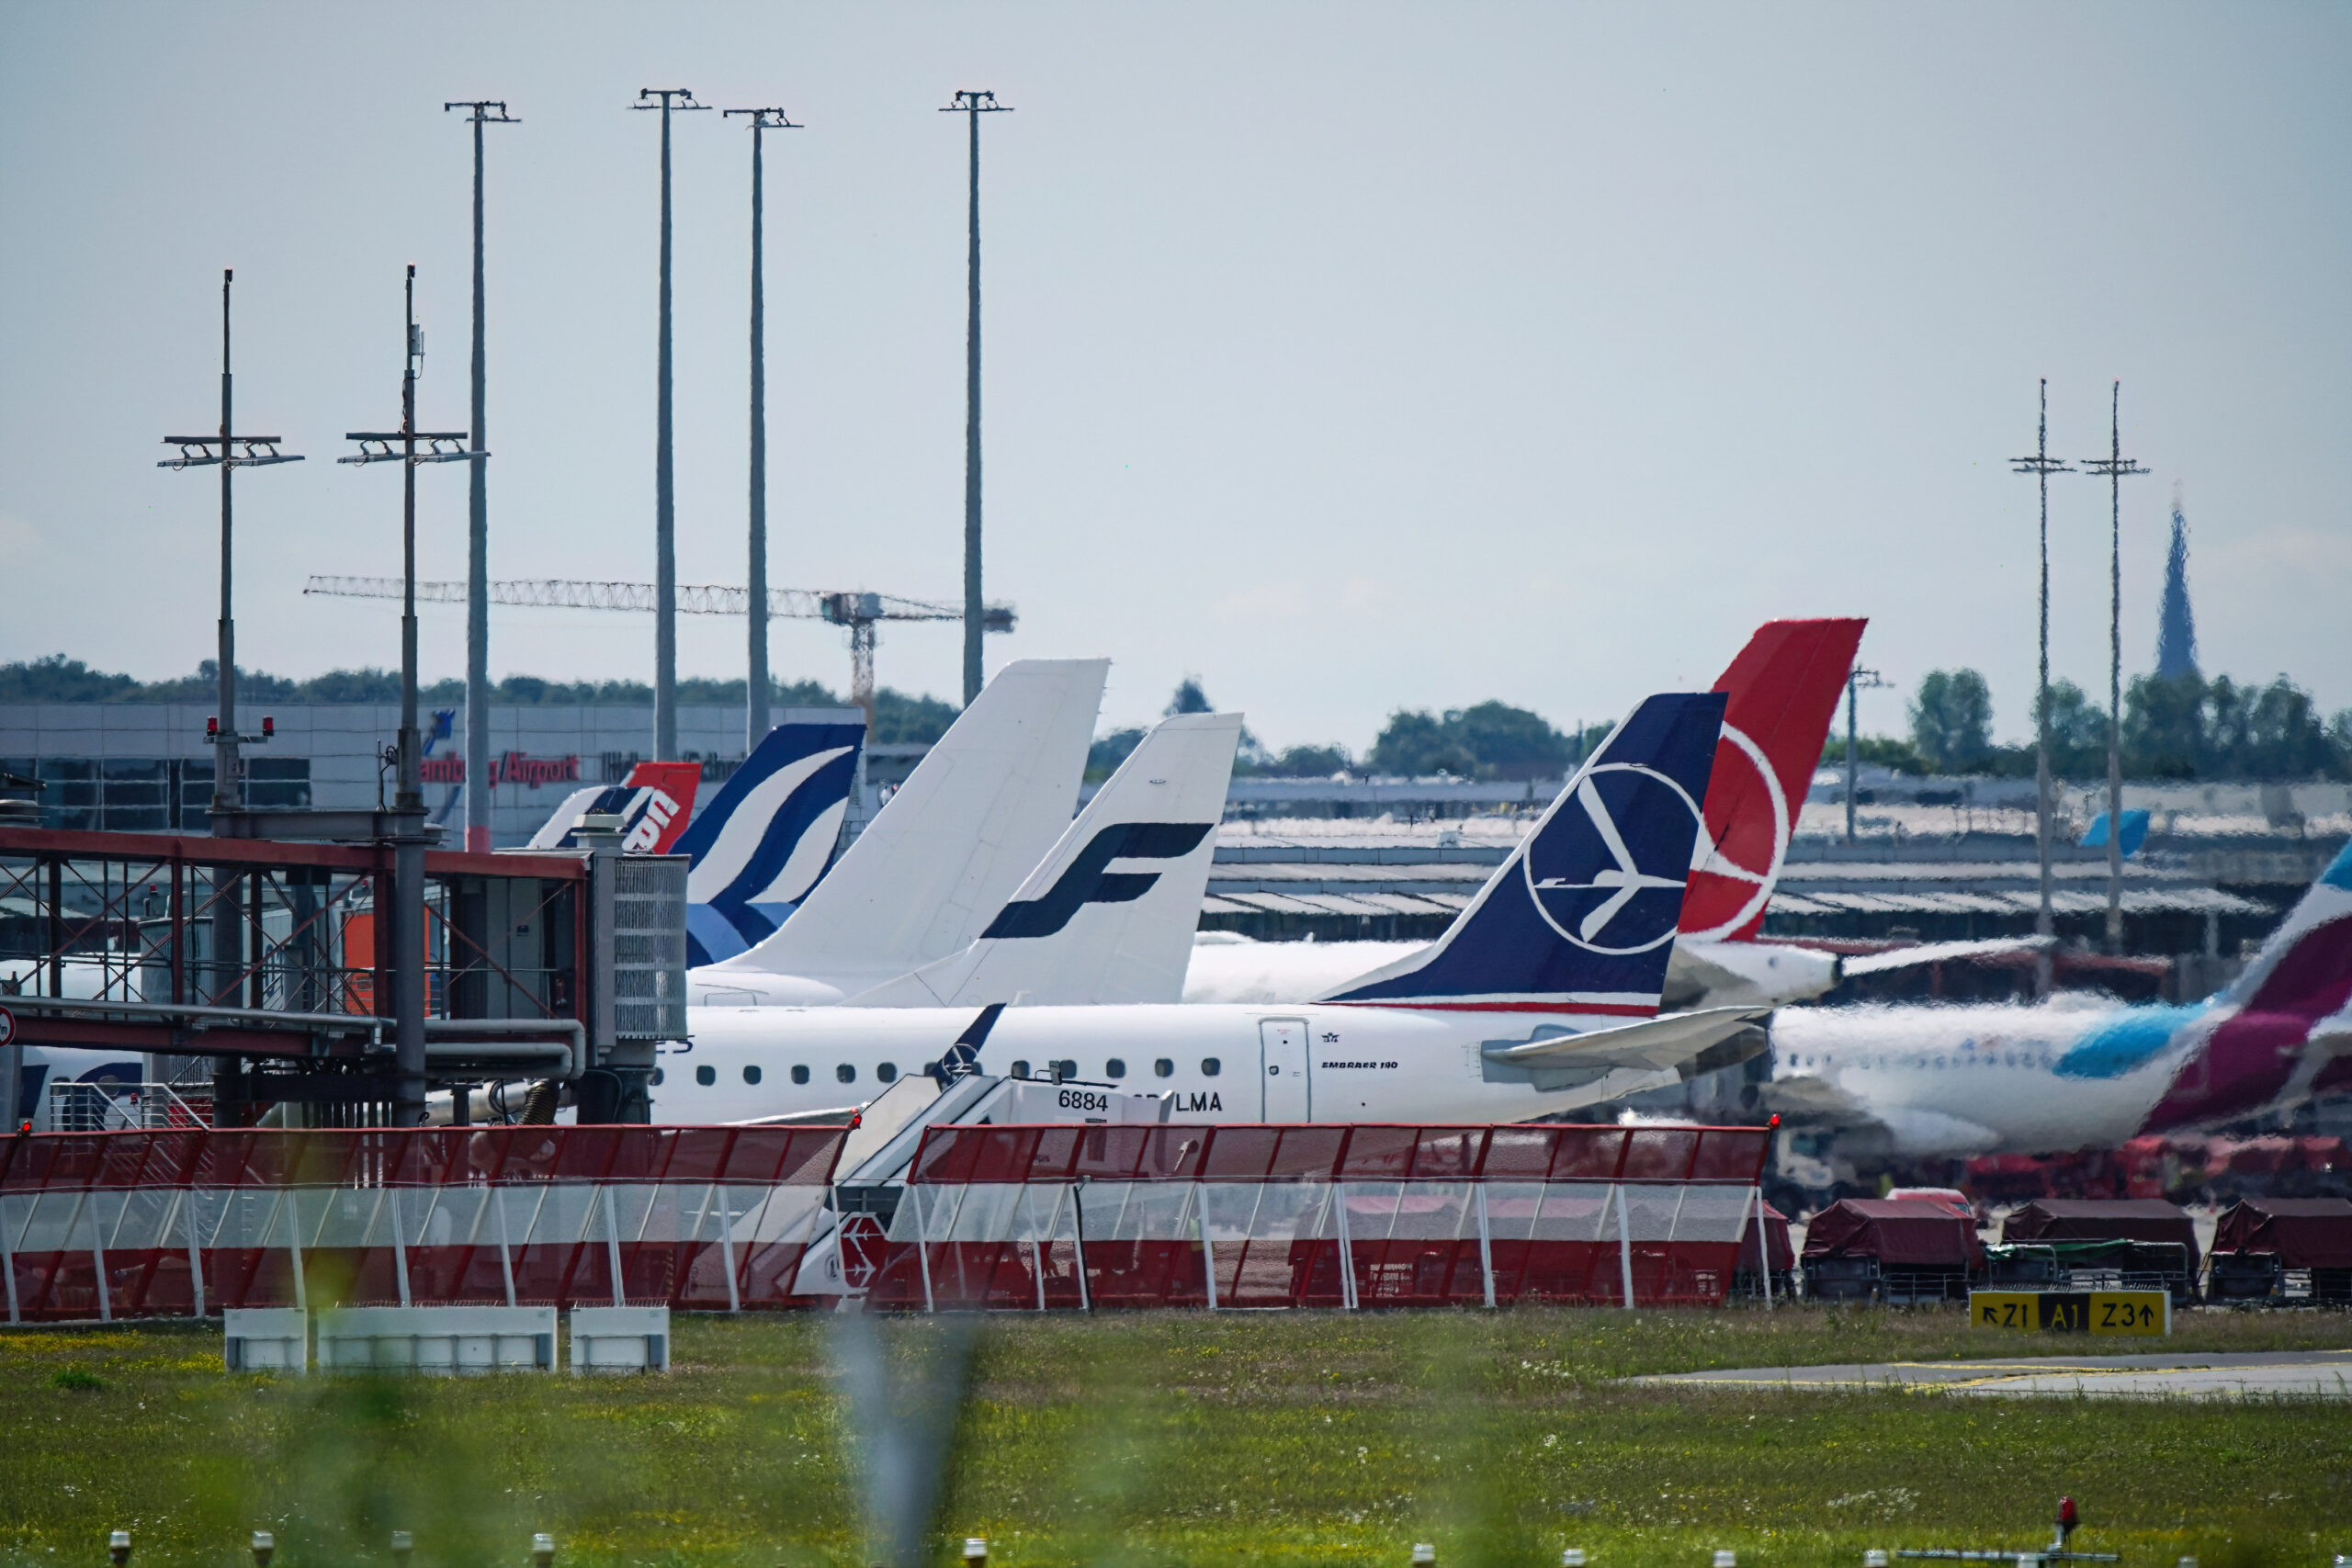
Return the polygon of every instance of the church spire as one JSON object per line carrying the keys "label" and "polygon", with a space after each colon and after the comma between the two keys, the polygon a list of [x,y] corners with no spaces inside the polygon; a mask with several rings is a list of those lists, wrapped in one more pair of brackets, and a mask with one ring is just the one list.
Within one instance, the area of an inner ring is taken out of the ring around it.
{"label": "church spire", "polygon": [[2188,531],[2178,489],[2177,485],[2172,510],[2172,531],[2162,604],[2155,673],[2160,679],[2174,680],[2198,675],[2195,626],[2187,584]]}

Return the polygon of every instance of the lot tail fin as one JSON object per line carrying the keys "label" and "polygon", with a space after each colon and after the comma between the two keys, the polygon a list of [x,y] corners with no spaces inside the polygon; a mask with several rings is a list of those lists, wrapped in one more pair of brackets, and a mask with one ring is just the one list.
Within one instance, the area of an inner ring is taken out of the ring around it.
{"label": "lot tail fin", "polygon": [[690,856],[687,917],[689,964],[699,966],[739,953],[774,933],[831,867],[856,775],[864,727],[854,724],[791,723],[772,728],[678,840],[674,851]]}
{"label": "lot tail fin", "polygon": [[1577,772],[1542,818],[1436,943],[1326,995],[1325,1001],[1453,1010],[1556,1011],[1642,1017],[1657,1012],[1695,849],[1726,700],[1723,693],[1661,694],[1644,700]]}
{"label": "lot tail fin", "polygon": [[1108,671],[1108,660],[1017,660],[1001,671],[933,747],[783,926],[723,965],[768,973],[810,975],[911,971],[967,946],[1069,824]]}
{"label": "lot tail fin", "polygon": [[1690,939],[1747,942],[1757,937],[1867,622],[1860,618],[1775,620],[1759,626],[1715,686],[1728,700],[1705,803],[1706,843],[1683,907],[1679,930]]}
{"label": "lot tail fin", "polygon": [[1144,738],[974,942],[961,952],[852,998],[862,1006],[1168,1003],[1180,1002],[1242,723],[1239,714],[1203,714],[1166,717]]}

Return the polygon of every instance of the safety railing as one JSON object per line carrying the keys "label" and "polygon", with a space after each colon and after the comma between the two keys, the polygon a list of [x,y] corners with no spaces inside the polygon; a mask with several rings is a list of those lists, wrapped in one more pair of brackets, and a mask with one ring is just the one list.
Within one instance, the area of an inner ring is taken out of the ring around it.
{"label": "safety railing", "polygon": [[1770,1139],[1765,1129],[1676,1127],[1118,1126],[934,1127],[927,1133],[876,1256],[870,1303],[912,1309],[1194,1306],[1210,1308],[1476,1304],[1531,1299],[1602,1304],[1721,1303],[1736,1269]]}
{"label": "safety railing", "polygon": [[515,1126],[465,1129],[282,1131],[220,1130],[18,1135],[0,1145],[0,1272],[10,1322],[185,1314],[243,1307],[387,1303],[641,1304],[729,1310],[783,1307],[819,1219],[843,1136],[838,1129]]}

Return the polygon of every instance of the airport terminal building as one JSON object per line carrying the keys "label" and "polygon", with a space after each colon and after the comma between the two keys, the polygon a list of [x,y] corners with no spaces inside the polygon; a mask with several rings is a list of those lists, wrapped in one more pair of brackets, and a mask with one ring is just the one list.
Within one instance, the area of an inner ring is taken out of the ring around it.
{"label": "airport terminal building", "polygon": [[[40,781],[41,825],[56,829],[207,832],[214,762],[204,728],[215,706],[208,703],[38,703],[0,705],[0,770]],[[652,711],[645,705],[494,705],[491,710],[492,840],[501,849],[525,844],[565,795],[586,784],[619,783],[651,751]],[[248,732],[258,731],[264,711],[274,720],[275,739],[244,748],[248,804],[257,807],[370,808],[393,790],[393,771],[379,755],[395,740],[400,715],[396,705],[288,704],[247,708],[241,722]],[[439,708],[420,715],[426,743],[423,769],[428,815],[456,836],[463,827],[464,709]],[[702,762],[705,791],[714,790],[745,757],[743,710],[735,705],[684,705],[679,712],[682,760]],[[855,708],[777,708],[774,722],[860,723]],[[884,757],[873,771],[876,784],[888,775],[892,757]]]}

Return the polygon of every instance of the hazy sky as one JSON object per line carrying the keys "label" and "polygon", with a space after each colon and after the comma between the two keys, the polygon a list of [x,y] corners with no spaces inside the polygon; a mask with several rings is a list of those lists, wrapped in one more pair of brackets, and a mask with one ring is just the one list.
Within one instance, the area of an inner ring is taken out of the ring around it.
{"label": "hazy sky", "polygon": [[[301,597],[306,574],[398,570],[399,470],[336,467],[345,430],[396,423],[401,265],[419,264],[427,424],[466,423],[469,134],[444,99],[502,96],[525,123],[489,132],[492,574],[650,580],[657,120],[628,110],[640,86],[687,86],[718,107],[782,105],[807,126],[768,142],[772,582],[952,599],[960,592],[965,122],[933,111],[958,87],[990,88],[1016,110],[984,126],[989,587],[1022,615],[989,654],[1114,658],[1106,724],[1148,717],[1187,671],[1270,741],[1369,741],[1388,708],[1508,699],[1566,723],[1616,714],[1646,690],[1708,682],[1757,621],[1781,615],[1868,614],[1864,659],[1908,689],[1931,667],[1981,667],[2008,737],[2026,728],[2033,658],[2033,486],[2003,460],[2032,446],[2036,377],[2050,377],[2052,448],[2071,460],[2107,451],[2109,381],[2122,378],[2125,449],[2154,471],[2124,490],[2126,670],[2152,665],[2168,499],[2183,487],[2206,671],[2298,677],[2332,710],[2352,704],[2352,530],[2341,467],[2351,420],[2352,10],[2340,6],[1236,6],[30,5],[0,7],[0,660],[61,652],[150,678],[188,671],[213,648],[215,484],[155,468],[162,434],[215,424],[219,268],[236,266],[239,419],[311,460],[240,478],[240,662],[288,674],[398,660],[395,605]],[[675,125],[680,579],[743,581],[749,133],[713,112]],[[2108,489],[2078,475],[2052,481],[2055,667],[2104,694]],[[511,609],[493,614],[493,671],[650,678],[650,617]],[[424,573],[462,577],[467,485],[456,465],[420,474]],[[954,696],[958,633],[936,625],[884,630],[881,680]],[[787,622],[775,631],[777,672],[847,684],[841,633]],[[685,672],[740,673],[741,622],[682,618]],[[461,609],[426,612],[425,675],[463,673]],[[1900,728],[1900,694],[1874,694],[1865,728]]]}

